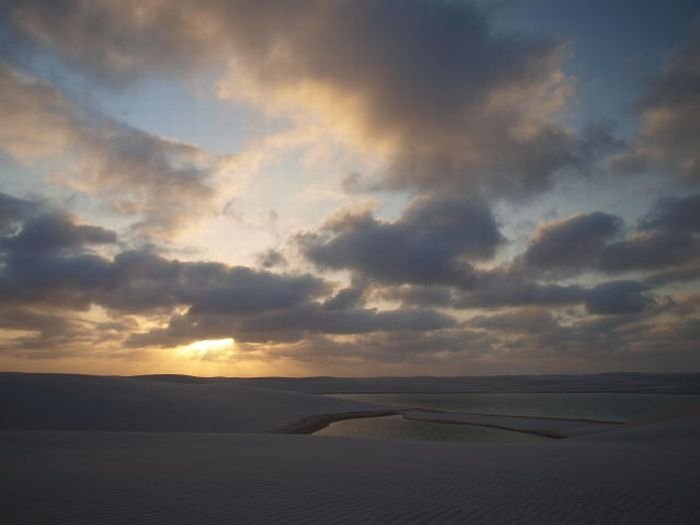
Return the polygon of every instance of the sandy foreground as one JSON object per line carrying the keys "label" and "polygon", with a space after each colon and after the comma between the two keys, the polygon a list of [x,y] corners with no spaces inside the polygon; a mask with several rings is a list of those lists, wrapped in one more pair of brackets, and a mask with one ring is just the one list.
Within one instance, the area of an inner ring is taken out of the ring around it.
{"label": "sandy foreground", "polygon": [[305,420],[328,414],[382,412],[386,407],[230,383],[165,382],[143,379],[11,374],[0,374],[0,523],[355,523],[700,523],[700,413],[688,409],[585,435],[525,444],[455,444],[339,438],[274,433]]}

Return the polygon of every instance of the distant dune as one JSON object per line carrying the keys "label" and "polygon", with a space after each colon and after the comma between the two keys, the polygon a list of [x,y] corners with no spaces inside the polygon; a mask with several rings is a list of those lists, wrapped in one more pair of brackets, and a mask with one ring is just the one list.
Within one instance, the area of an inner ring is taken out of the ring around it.
{"label": "distant dune", "polygon": [[377,393],[400,392],[606,392],[689,393],[700,394],[700,373],[674,373],[670,374],[646,373],[606,373],[604,374],[578,375],[557,374],[546,375],[465,376],[447,377],[385,377],[351,378],[326,377],[286,378],[281,377],[238,379],[216,378],[205,379],[188,376],[166,375],[142,376],[149,379],[172,382],[227,381],[264,388],[315,393]]}

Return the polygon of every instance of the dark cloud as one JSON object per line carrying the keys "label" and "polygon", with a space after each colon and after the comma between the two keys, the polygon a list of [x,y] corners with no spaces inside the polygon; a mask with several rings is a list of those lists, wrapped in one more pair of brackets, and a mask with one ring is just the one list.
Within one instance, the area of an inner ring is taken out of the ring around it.
{"label": "dark cloud", "polygon": [[356,279],[353,282],[349,287],[341,289],[323,303],[324,307],[329,310],[342,310],[359,306],[365,303],[365,284]]}
{"label": "dark cloud", "polygon": [[199,313],[227,313],[233,315],[248,315],[265,311],[288,308],[325,293],[327,286],[323,280],[308,274],[279,274],[242,267],[210,262],[184,262],[168,259],[148,251],[127,251],[116,255],[110,266],[112,279],[107,293],[95,297],[96,301],[109,308],[124,312],[146,312],[156,309],[170,310],[176,306],[187,306]]}
{"label": "dark cloud", "polygon": [[3,239],[3,246],[10,251],[27,254],[38,252],[45,252],[58,251],[62,249],[72,249],[86,245],[113,244],[117,242],[117,236],[115,232],[101,227],[76,223],[69,217],[61,213],[45,213],[32,218],[24,223],[20,232],[16,235]]}
{"label": "dark cloud", "polygon": [[370,365],[375,375],[382,373],[395,374],[397,362],[401,363],[402,370],[418,374],[424,373],[426,368],[411,368],[411,365],[435,367],[440,364],[444,365],[443,374],[454,375],[455,364],[464,360],[468,363],[485,357],[489,352],[488,340],[481,331],[458,328],[421,332],[377,332],[358,335],[350,342],[340,340],[331,336],[321,335],[311,335],[302,341],[291,344],[279,344],[271,346],[268,355],[272,358],[283,357],[314,365],[320,364],[336,373],[341,374],[344,366],[350,365],[356,367]]}
{"label": "dark cloud", "polygon": [[696,183],[700,180],[700,101],[700,22],[695,22],[686,46],[674,55],[668,62],[664,72],[652,82],[646,95],[638,105],[643,121],[643,127],[638,137],[628,148],[614,158],[611,163],[613,168],[632,172],[657,169],[674,174],[688,181]]}
{"label": "dark cloud", "polygon": [[36,208],[36,204],[28,200],[17,198],[7,194],[0,192],[0,233],[5,233],[14,227],[20,222],[31,215]]}
{"label": "dark cloud", "polygon": [[258,256],[256,257],[258,265],[263,268],[267,269],[280,266],[284,266],[287,264],[287,260],[282,253],[274,249],[270,249],[256,255]]}
{"label": "dark cloud", "polygon": [[700,229],[700,195],[693,194],[684,196],[660,199],[653,205],[651,210],[640,221],[638,231],[623,240],[606,245],[600,250],[598,267],[603,271],[610,273],[635,270],[656,270],[690,264],[700,258],[700,245],[696,236]]}
{"label": "dark cloud", "polygon": [[600,252],[599,268],[603,271],[611,273],[635,270],[649,270],[680,265],[696,258],[700,255],[700,248],[691,235],[681,231],[657,231],[653,232],[637,234],[623,241],[609,244]]}
{"label": "dark cloud", "polygon": [[522,281],[514,283],[494,283],[482,286],[474,291],[458,294],[453,298],[452,305],[456,308],[492,308],[514,306],[562,306],[579,304],[586,298],[586,289],[579,285],[542,284],[543,283]]}
{"label": "dark cloud", "polygon": [[[197,313],[223,313],[233,315],[247,315],[275,310],[288,309],[299,305],[309,298],[321,295],[327,290],[327,285],[318,278],[307,274],[292,277],[265,272],[259,272],[243,267],[234,267],[222,270],[218,286],[209,286],[202,290],[197,290],[189,300],[193,301],[191,311]],[[196,267],[190,266],[185,269],[184,274],[189,274]]]}
{"label": "dark cloud", "polygon": [[651,211],[642,217],[636,230],[632,230],[622,237],[622,220],[616,216],[600,212],[576,215],[539,226],[525,251],[517,261],[537,276],[559,277],[571,276],[583,272],[598,272],[617,274],[626,272],[658,270],[691,264],[700,257],[700,246],[696,234],[700,229],[700,198],[697,194],[658,200],[652,207]]}
{"label": "dark cloud", "polygon": [[650,212],[642,219],[641,224],[642,229],[646,230],[657,229],[690,232],[700,232],[700,194],[694,194],[685,196],[668,198],[657,201]]}
{"label": "dark cloud", "polygon": [[378,311],[374,309],[359,309],[353,308],[342,310],[337,309],[329,310],[315,303],[302,308],[276,313],[269,313],[246,320],[242,322],[237,333],[240,338],[250,337],[266,341],[274,340],[277,333],[300,333],[300,337],[312,333],[339,334],[358,334],[377,331],[396,332],[403,331],[420,332],[452,327],[456,324],[452,317],[427,309],[411,309],[387,311]]}
{"label": "dark cloud", "polygon": [[0,239],[0,286],[2,301],[31,304],[43,303],[84,309],[93,303],[122,312],[147,312],[154,309],[170,309],[179,305],[186,305],[199,312],[224,312],[243,315],[295,306],[326,293],[328,286],[322,279],[308,275],[285,275],[216,263],[172,261],[148,250],[124,251],[111,258],[95,253],[92,248],[105,244],[116,244],[117,238],[115,232],[96,226],[79,224],[65,214],[39,211],[27,218],[14,230]]}
{"label": "dark cloud", "polygon": [[543,283],[531,280],[525,275],[503,269],[499,269],[488,272],[480,272],[472,290],[458,290],[442,287],[416,286],[406,286],[390,288],[381,292],[380,296],[386,299],[398,301],[405,306],[415,305],[457,309],[491,309],[535,307],[535,310],[521,310],[522,314],[529,312],[543,312],[542,308],[558,308],[570,306],[584,305],[589,313],[600,315],[639,314],[654,304],[654,300],[649,293],[650,286],[642,282],[630,280],[605,282],[591,287],[574,284]]}
{"label": "dark cloud", "polygon": [[359,215],[349,214],[328,223],[319,232],[304,234],[298,238],[304,254],[319,267],[334,269],[350,269],[367,278],[387,283],[450,284],[467,288],[473,283],[473,270],[467,260],[491,259],[502,238],[490,209],[484,205],[466,200],[444,198],[440,199],[417,199],[398,220],[391,222],[377,220],[367,213]]}
{"label": "dark cloud", "polygon": [[668,270],[664,270],[653,273],[644,279],[645,284],[651,287],[662,286],[669,284],[700,280],[700,265],[696,263]]}
{"label": "dark cloud", "polygon": [[[429,309],[411,309],[387,311],[360,307],[364,299],[364,283],[356,278],[350,286],[330,295],[331,286],[320,278],[307,274],[278,274],[267,271],[209,262],[184,262],[165,258],[151,250],[122,251],[111,258],[93,251],[104,243],[113,244],[117,241],[115,233],[100,227],[80,224],[64,214],[44,212],[40,206],[35,214],[18,223],[17,230],[6,234],[0,241],[0,308],[14,313],[5,316],[0,327],[35,333],[13,341],[13,349],[46,348],[49,343],[83,338],[83,332],[96,329],[70,317],[70,310],[86,310],[94,305],[101,306],[118,317],[129,314],[170,316],[169,327],[135,335],[130,338],[130,346],[179,344],[214,337],[233,337],[241,341],[294,341],[315,333],[354,334],[381,331],[429,331],[452,327],[456,323],[451,317]],[[103,337],[115,337],[110,327],[102,326]],[[122,339],[139,329],[132,326]],[[62,315],[46,313],[62,308]],[[178,314],[176,309],[185,309],[186,313]],[[4,214],[15,217],[11,209]]]}
{"label": "dark cloud", "polygon": [[209,313],[202,313],[192,308],[186,314],[172,316],[167,328],[132,335],[127,343],[133,347],[152,345],[172,346],[191,342],[198,339],[233,337],[240,342],[272,343],[277,342],[298,342],[314,334],[343,335],[354,335],[375,332],[426,332],[452,327],[457,324],[451,317],[429,309],[408,309],[381,311],[363,308],[330,309],[318,302],[310,302],[293,307],[246,316],[236,315],[236,311]]}
{"label": "dark cloud", "polygon": [[588,311],[593,314],[614,315],[637,314],[642,312],[649,307],[654,304],[654,300],[645,294],[647,287],[642,283],[635,281],[612,281],[596,286],[587,293],[585,304]]}
{"label": "dark cloud", "polygon": [[578,214],[565,219],[547,223],[539,227],[523,255],[524,264],[546,270],[550,269],[571,271],[592,266],[605,243],[620,231],[623,223],[621,219],[613,215],[600,212],[584,214]]}
{"label": "dark cloud", "polygon": [[530,333],[528,332],[540,333],[551,330],[559,326],[559,324],[549,311],[537,308],[526,308],[509,312],[486,316],[480,315],[471,319],[465,324],[470,327],[476,328],[480,328],[503,333]]}

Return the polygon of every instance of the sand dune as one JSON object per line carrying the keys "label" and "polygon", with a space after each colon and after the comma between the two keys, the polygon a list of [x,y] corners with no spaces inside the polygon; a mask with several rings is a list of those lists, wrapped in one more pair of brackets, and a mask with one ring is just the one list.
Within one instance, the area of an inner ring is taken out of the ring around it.
{"label": "sand dune", "polygon": [[191,432],[266,432],[289,426],[306,417],[323,414],[382,411],[383,407],[352,401],[295,392],[285,392],[245,386],[237,382],[170,382],[152,381],[138,378],[51,374],[16,374],[0,373],[0,430],[95,430],[118,431]]}
{"label": "sand dune", "polygon": [[191,380],[0,374],[0,523],[56,524],[61,523],[98,525],[164,523],[300,523],[366,524],[383,523],[476,523],[589,524],[700,523],[700,495],[696,478],[700,465],[697,437],[700,433],[700,414],[692,411],[648,419],[591,436],[523,444],[457,444],[374,440],[261,433],[310,420],[363,414],[383,407],[300,393],[266,389],[242,381]]}
{"label": "sand dune", "polygon": [[455,445],[412,442],[393,442],[280,435],[62,432],[0,433],[0,487],[5,501],[0,511],[0,521],[7,523],[88,523],[96,525],[139,523],[416,523],[569,523],[692,524],[700,521],[696,474],[700,469],[700,457],[695,446],[666,447],[656,436],[649,441],[622,445],[623,433],[615,432],[617,440],[596,442],[556,441],[542,445]]}

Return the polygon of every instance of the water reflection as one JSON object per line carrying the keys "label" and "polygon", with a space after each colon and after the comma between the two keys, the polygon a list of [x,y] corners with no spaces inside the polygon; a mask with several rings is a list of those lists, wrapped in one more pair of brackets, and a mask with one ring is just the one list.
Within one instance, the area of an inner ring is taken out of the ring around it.
{"label": "water reflection", "polygon": [[447,442],[476,443],[520,443],[548,441],[549,438],[523,433],[485,427],[416,421],[404,419],[402,415],[373,418],[353,419],[335,422],[314,434],[323,436],[354,437],[376,439],[399,439]]}

